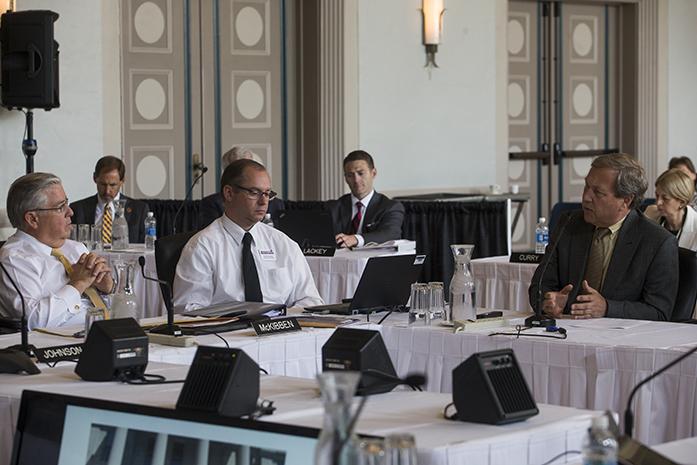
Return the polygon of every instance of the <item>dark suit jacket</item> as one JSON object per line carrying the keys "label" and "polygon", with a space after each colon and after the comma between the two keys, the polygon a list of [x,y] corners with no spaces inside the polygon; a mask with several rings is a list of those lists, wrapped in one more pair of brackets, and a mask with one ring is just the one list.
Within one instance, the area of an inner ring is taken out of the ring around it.
{"label": "dark suit jacket", "polygon": [[[632,209],[619,231],[600,294],[607,300],[607,317],[669,321],[677,294],[678,278],[678,250],[675,237],[637,211]],[[532,308],[537,307],[538,295],[538,285],[545,262],[550,262],[542,280],[542,292],[557,291],[569,284],[575,286],[569,296],[565,313],[569,312],[569,305],[574,302],[585,274],[586,264],[595,227],[584,221],[582,212],[576,211],[566,216],[571,219],[562,218],[552,236],[548,250],[552,248],[560,229],[567,223],[555,252],[550,256],[546,255],[533,276],[529,290],[529,298]]]}
{"label": "dark suit jacket", "polygon": [[[144,222],[147,216],[149,210],[148,205],[144,202],[127,197],[122,193],[121,198],[126,200],[125,213],[125,217],[129,227],[129,243],[143,243],[145,236],[145,229]],[[69,205],[73,211],[72,224],[93,224],[95,220],[95,214],[98,201],[97,195],[76,201]]]}
{"label": "dark suit jacket", "polygon": [[[375,192],[365,212],[362,235],[365,243],[372,242],[381,243],[402,238],[402,226],[405,212],[404,207],[400,202],[392,200],[382,194]],[[347,194],[330,203],[329,207],[332,217],[335,233],[352,234],[352,207],[351,194]]]}
{"label": "dark suit jacket", "polygon": [[[224,214],[224,206],[222,196],[218,193],[214,193],[201,199],[199,206],[198,230],[205,228]],[[269,202],[268,213],[271,213],[272,218],[276,218],[278,214],[284,210],[284,203],[282,199],[278,198],[275,198]]]}

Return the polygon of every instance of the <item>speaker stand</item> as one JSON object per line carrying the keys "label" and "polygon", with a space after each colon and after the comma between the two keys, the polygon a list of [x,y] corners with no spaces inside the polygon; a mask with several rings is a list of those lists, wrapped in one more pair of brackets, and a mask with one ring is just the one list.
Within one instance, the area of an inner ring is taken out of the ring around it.
{"label": "speaker stand", "polygon": [[22,150],[26,159],[26,174],[33,173],[34,171],[34,156],[38,149],[37,141],[33,137],[33,113],[32,109],[28,109],[24,111],[26,119],[26,130],[27,136],[22,142]]}

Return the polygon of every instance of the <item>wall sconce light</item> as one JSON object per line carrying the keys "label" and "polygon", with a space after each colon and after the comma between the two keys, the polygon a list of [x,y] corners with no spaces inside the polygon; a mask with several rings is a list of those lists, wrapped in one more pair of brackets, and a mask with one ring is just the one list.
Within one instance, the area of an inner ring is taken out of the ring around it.
{"label": "wall sconce light", "polygon": [[422,0],[423,28],[423,41],[426,51],[426,62],[425,67],[429,68],[438,67],[435,58],[441,38],[442,30],[442,20],[444,11],[444,0]]}
{"label": "wall sconce light", "polygon": [[2,14],[6,12],[11,12],[15,10],[15,0],[0,0],[0,14]]}

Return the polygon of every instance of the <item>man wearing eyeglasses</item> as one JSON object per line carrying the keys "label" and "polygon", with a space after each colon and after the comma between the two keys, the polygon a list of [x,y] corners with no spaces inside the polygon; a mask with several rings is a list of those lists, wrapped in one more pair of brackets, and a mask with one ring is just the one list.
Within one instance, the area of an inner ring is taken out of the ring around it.
{"label": "man wearing eyeglasses", "polygon": [[113,221],[115,212],[115,203],[122,198],[126,201],[124,214],[129,227],[129,243],[144,243],[145,229],[144,223],[148,212],[148,206],[143,202],[129,198],[120,192],[124,183],[125,171],[125,166],[122,160],[113,156],[104,156],[97,161],[93,175],[93,179],[97,187],[97,195],[91,196],[72,203],[70,206],[74,213],[71,221],[75,224],[102,224],[102,238],[105,243],[111,243],[111,225]]}
{"label": "man wearing eyeglasses", "polygon": [[184,248],[177,266],[174,282],[174,304],[177,310],[190,310],[200,307],[235,301],[261,302],[279,304],[284,304],[289,307],[317,305],[322,303],[307,263],[298,245],[282,232],[261,222],[267,211],[269,203],[277,194],[271,190],[271,181],[268,173],[262,165],[250,159],[240,159],[229,164],[221,178],[221,193],[225,208],[223,215],[190,239]]}
{"label": "man wearing eyeglasses", "polygon": [[[224,212],[224,205],[223,198],[220,192],[217,192],[201,199],[199,206],[198,230],[203,229],[222,216]],[[263,165],[260,158],[257,154],[250,150],[241,146],[234,146],[221,157],[221,162],[223,170],[232,162],[239,159],[251,159]],[[284,203],[279,197],[270,200],[267,213],[273,218],[282,211],[284,210]]]}
{"label": "man wearing eyeglasses", "polygon": [[[84,323],[86,308],[92,306],[105,308],[100,294],[113,292],[114,285],[106,259],[88,251],[82,243],[69,240],[72,211],[59,178],[49,173],[33,173],[21,177],[14,181],[9,190],[7,198],[7,210],[10,221],[17,230],[0,249],[0,261],[19,288],[24,299],[29,328],[58,326]],[[0,315],[4,318],[19,319],[22,313],[21,298],[12,285],[5,273],[0,273]]]}

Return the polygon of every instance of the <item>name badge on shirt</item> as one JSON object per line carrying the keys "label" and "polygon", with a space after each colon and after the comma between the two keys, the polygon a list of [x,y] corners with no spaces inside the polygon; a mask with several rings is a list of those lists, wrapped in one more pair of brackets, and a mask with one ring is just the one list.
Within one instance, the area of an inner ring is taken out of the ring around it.
{"label": "name badge on shirt", "polygon": [[259,250],[259,253],[262,260],[269,261],[275,261],[276,259],[276,255],[274,251],[272,250]]}

